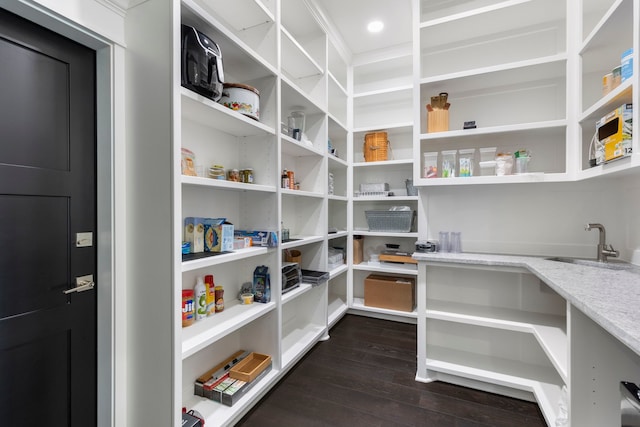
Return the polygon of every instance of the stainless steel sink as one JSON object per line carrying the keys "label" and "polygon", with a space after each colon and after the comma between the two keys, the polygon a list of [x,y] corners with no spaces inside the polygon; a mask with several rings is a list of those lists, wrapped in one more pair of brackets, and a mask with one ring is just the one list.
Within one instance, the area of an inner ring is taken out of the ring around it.
{"label": "stainless steel sink", "polygon": [[581,265],[594,267],[615,270],[632,270],[636,268],[634,265],[623,261],[607,261],[605,262],[592,259],[572,258],[566,257],[549,257],[551,258],[546,258],[547,260],[565,263]]}

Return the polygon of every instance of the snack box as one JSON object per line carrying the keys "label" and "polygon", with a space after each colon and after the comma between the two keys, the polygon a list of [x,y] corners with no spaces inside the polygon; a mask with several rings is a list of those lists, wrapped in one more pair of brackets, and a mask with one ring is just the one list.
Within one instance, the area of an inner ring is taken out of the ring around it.
{"label": "snack box", "polygon": [[236,239],[245,238],[251,238],[251,246],[274,247],[278,247],[278,237],[276,232],[272,231],[264,231],[242,230],[234,230],[234,236]]}
{"label": "snack box", "polygon": [[604,161],[606,162],[630,155],[632,151],[632,122],[633,104],[623,104],[596,122],[596,128],[597,138],[604,150]]}
{"label": "snack box", "polygon": [[234,227],[232,223],[227,222],[225,218],[217,218],[213,219],[204,219],[204,248],[205,252],[224,252],[233,251],[234,247]]}
{"label": "snack box", "polygon": [[190,217],[186,217],[184,221],[184,241],[190,243],[190,253],[197,253],[204,252],[204,218]]}

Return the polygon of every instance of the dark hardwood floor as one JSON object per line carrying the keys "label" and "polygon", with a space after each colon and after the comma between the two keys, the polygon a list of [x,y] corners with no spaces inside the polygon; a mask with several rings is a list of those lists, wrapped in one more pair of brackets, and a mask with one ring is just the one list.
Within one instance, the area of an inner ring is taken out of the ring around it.
{"label": "dark hardwood floor", "polygon": [[416,326],[407,324],[351,315],[347,315],[330,330],[331,339],[319,343],[236,425],[246,427],[330,426],[369,427],[381,426],[486,427],[542,427],[546,425],[537,404],[439,382],[426,384],[415,381],[416,365]]}

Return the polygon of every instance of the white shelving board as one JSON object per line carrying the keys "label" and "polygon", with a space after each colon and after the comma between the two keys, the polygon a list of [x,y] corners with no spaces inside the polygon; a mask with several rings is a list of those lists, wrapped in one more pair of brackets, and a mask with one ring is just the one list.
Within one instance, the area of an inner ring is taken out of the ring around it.
{"label": "white shelving board", "polygon": [[408,312],[404,311],[394,310],[376,307],[366,306],[364,302],[364,298],[354,297],[351,306],[351,308],[356,310],[381,314],[400,317],[413,318],[411,319],[417,318],[417,311]]}
{"label": "white shelving board", "polygon": [[182,333],[182,358],[183,360],[200,350],[227,335],[232,333],[256,319],[268,313],[276,308],[275,302],[265,303],[267,304],[255,303],[248,305],[243,305],[238,300],[227,298],[224,311],[196,322],[191,326],[183,328]]}

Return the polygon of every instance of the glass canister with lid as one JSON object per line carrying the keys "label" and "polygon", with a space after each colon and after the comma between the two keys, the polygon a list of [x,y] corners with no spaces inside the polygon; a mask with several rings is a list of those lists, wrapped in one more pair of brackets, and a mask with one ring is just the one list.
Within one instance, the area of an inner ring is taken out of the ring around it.
{"label": "glass canister with lid", "polygon": [[209,170],[209,177],[215,179],[225,180],[226,179],[226,175],[224,167],[221,165],[212,165]]}

